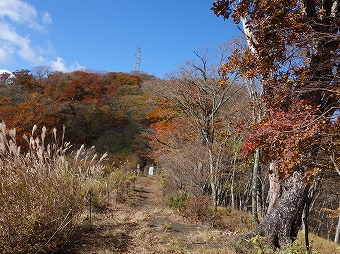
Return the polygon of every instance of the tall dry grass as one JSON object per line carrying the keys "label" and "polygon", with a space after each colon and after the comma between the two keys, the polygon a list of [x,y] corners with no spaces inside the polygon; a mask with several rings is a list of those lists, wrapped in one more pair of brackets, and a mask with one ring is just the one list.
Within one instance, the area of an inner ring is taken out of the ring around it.
{"label": "tall dry grass", "polygon": [[17,144],[15,130],[8,130],[5,124],[1,122],[0,127],[0,253],[38,253],[58,248],[68,240],[78,222],[81,214],[88,201],[89,190],[95,189],[102,176],[105,167],[102,162],[106,155],[100,157],[91,149],[87,149],[83,146],[72,153],[70,143],[58,141],[56,130],[52,131],[52,142],[45,144],[47,130],[44,126],[39,134],[35,125],[29,137],[25,136],[28,146],[28,150],[24,152]]}

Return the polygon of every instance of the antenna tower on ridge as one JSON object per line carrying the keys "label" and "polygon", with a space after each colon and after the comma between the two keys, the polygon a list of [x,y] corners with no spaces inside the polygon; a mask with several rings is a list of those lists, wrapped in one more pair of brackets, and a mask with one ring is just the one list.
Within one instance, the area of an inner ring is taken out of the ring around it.
{"label": "antenna tower on ridge", "polygon": [[139,71],[141,60],[141,49],[138,45],[136,52],[135,59],[135,64],[134,69],[135,71]]}

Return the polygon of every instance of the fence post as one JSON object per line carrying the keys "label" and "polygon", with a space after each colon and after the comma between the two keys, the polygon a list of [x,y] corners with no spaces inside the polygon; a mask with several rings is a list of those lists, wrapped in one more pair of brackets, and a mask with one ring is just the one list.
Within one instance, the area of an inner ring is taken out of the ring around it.
{"label": "fence post", "polygon": [[309,199],[307,196],[305,207],[305,217],[303,219],[305,226],[305,243],[307,252],[310,253],[309,238],[308,233],[309,235],[308,228],[308,224],[309,208]]}
{"label": "fence post", "polygon": [[89,195],[90,195],[89,200],[89,217],[90,225],[92,225],[92,190],[90,190]]}
{"label": "fence post", "polygon": [[106,187],[107,197],[107,202],[109,206],[109,190],[107,182],[106,183]]}

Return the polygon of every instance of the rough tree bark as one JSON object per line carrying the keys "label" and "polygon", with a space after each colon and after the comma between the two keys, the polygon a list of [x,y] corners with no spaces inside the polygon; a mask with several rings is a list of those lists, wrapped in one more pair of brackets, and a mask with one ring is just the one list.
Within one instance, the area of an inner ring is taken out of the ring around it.
{"label": "rough tree bark", "polygon": [[[336,228],[336,234],[335,232],[334,242],[338,244],[340,243],[340,201],[339,204],[338,211],[339,209],[338,222]],[[333,163],[335,169],[338,175],[340,176],[340,170],[337,164],[334,159],[335,158],[331,158],[331,160]]]}
{"label": "rough tree bark", "polygon": [[334,241],[335,243],[339,244],[340,242],[340,201],[339,203],[339,209],[338,207],[339,212],[338,221],[337,225],[336,230]]}
{"label": "rough tree bark", "polygon": [[268,203],[267,212],[265,213],[270,213],[274,206],[276,204],[280,194],[281,194],[281,187],[280,178],[278,173],[275,169],[275,162],[271,162],[269,166],[269,189],[267,199],[267,205]]}
{"label": "rough tree bark", "polygon": [[255,230],[254,234],[264,235],[268,236],[273,246],[281,248],[295,240],[297,236],[300,227],[303,208],[305,204],[309,188],[309,184],[304,177],[305,169],[301,167],[299,170],[295,171],[292,176],[281,182],[281,189],[275,188],[275,192],[280,191],[272,198],[276,199],[262,221]]}
{"label": "rough tree bark", "polygon": [[[308,225],[308,217],[310,213],[313,209],[315,203],[320,194],[323,177],[323,173],[319,173],[319,174],[315,176],[315,180],[314,181],[310,186],[308,193],[308,197],[309,203],[308,207],[309,207],[308,211],[308,215],[306,209],[304,209],[303,214],[303,222],[305,217]],[[306,232],[305,229],[305,224],[306,223],[302,223],[302,227],[301,230],[304,234]]]}

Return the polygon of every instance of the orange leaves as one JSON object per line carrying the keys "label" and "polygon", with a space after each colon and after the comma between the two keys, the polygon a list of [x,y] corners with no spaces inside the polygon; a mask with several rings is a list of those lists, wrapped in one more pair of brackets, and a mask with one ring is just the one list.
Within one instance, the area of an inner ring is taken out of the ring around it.
{"label": "orange leaves", "polygon": [[[226,71],[239,69],[242,74],[250,78],[260,76],[267,78],[273,75],[283,67],[283,63],[289,58],[299,58],[296,54],[289,52],[295,44],[303,44],[307,46],[310,42],[310,39],[307,28],[311,25],[303,21],[299,7],[300,3],[296,0],[292,1],[277,0],[279,1],[259,1],[243,0],[234,5],[231,11],[231,1],[218,1],[214,4],[215,8],[211,8],[216,12],[216,7],[218,11],[217,15],[222,15],[225,11],[233,12],[233,17],[235,21],[242,19],[250,33],[245,32],[248,42],[252,44],[253,49],[255,56],[250,56],[249,49],[241,51],[234,51],[226,66]],[[307,57],[301,55],[302,61]],[[228,12],[224,14],[229,16]]]}
{"label": "orange leaves", "polygon": [[31,97],[31,100],[16,105],[9,103],[5,104],[7,105],[2,104],[3,111],[1,112],[0,117],[3,121],[5,121],[7,125],[17,129],[17,132],[20,133],[27,131],[29,131],[32,126],[36,124],[47,124],[54,120],[47,115],[46,108],[42,106],[41,101],[41,97]]}
{"label": "orange leaves", "polygon": [[252,50],[239,47],[234,51],[221,71],[225,78],[239,74],[250,79],[259,79],[263,88],[262,99],[268,112],[265,118],[257,125],[253,126],[253,132],[247,139],[243,154],[247,154],[256,147],[262,147],[264,161],[279,160],[282,172],[287,177],[295,168],[302,165],[310,167],[319,160],[325,160],[319,155],[331,148],[337,153],[339,148],[334,145],[339,134],[335,127],[339,121],[339,116],[335,116],[340,104],[338,91],[339,83],[338,77],[339,41],[338,36],[340,28],[331,7],[333,0],[325,4],[321,1],[300,1],[296,0],[288,1],[283,0],[267,1],[242,0],[235,3],[232,10],[229,1],[217,1],[213,9],[215,14],[229,17],[231,12],[235,22],[244,21],[245,33],[248,44]]}
{"label": "orange leaves", "polygon": [[256,55],[252,53],[250,49],[248,48],[243,51],[236,49],[234,50],[232,55],[230,56],[228,60],[223,66],[221,70],[225,77],[227,77],[229,72],[233,72],[237,71],[250,79],[252,79],[258,75],[257,68],[261,66]]}
{"label": "orange leaves", "polygon": [[123,73],[110,73],[104,74],[94,73],[90,73],[82,71],[78,71],[71,73],[57,73],[52,75],[47,81],[44,90],[45,94],[52,97],[56,101],[62,102],[65,101],[78,101],[83,104],[95,103],[101,105],[107,103],[107,97],[117,97],[119,88],[123,86],[136,86],[139,90],[141,81],[137,76],[135,76]]}
{"label": "orange leaves", "polygon": [[86,104],[86,103],[94,101],[98,101],[103,94],[104,88],[102,82],[101,84],[100,75],[96,74],[78,71],[73,73],[74,77],[72,78],[70,83],[64,87],[64,93],[67,94],[68,98],[72,100],[76,100]]}
{"label": "orange leaves", "polygon": [[[16,128],[20,137],[22,132],[29,131],[33,125],[37,124],[60,128],[64,123],[67,127],[70,142],[89,143],[108,130],[110,130],[130,124],[130,120],[140,123],[145,120],[145,114],[144,110],[149,102],[142,99],[140,87],[140,79],[135,76],[127,74],[115,73],[97,73],[78,71],[71,73],[53,73],[43,79],[42,86],[35,86],[39,83],[32,83],[33,78],[27,70],[15,71],[16,76],[11,85],[5,86],[1,88],[2,97],[0,101],[0,105],[2,109],[0,112],[0,121],[4,121],[12,128]],[[119,86],[134,86],[137,93],[133,100],[127,95],[117,94]],[[128,107],[135,107],[135,100],[139,100],[139,97],[144,108],[137,114],[132,114],[137,109],[131,109]]]}
{"label": "orange leaves", "polygon": [[168,100],[164,98],[158,98],[157,100],[158,102],[156,107],[152,111],[147,114],[147,119],[153,123],[161,121],[166,122],[170,120],[177,114],[175,110],[174,109],[174,105]]}
{"label": "orange leaves", "polygon": [[139,77],[125,73],[114,73],[114,81],[116,84],[123,85],[131,85],[131,86],[135,85],[139,86],[141,85],[141,81]]}
{"label": "orange leaves", "polygon": [[155,148],[155,150],[160,146],[166,144],[170,146],[176,147],[177,145],[189,140],[194,139],[195,133],[192,129],[188,124],[188,120],[186,116],[181,116],[171,120],[164,120],[153,123],[150,126],[153,132],[153,133],[149,135],[149,139]]}
{"label": "orange leaves", "polygon": [[317,119],[314,114],[315,110],[312,106],[302,101],[298,101],[289,107],[287,111],[280,111],[277,109],[269,111],[266,117],[259,123],[253,126],[253,132],[247,137],[245,145],[243,148],[243,155],[246,156],[257,147],[259,147],[263,150],[262,157],[263,162],[267,163],[273,161],[280,161],[278,165],[281,171],[281,173],[287,176],[291,174],[297,167],[311,163],[316,155],[306,151],[312,151],[320,145],[320,141],[323,125],[321,119]]}
{"label": "orange leaves", "polygon": [[210,9],[213,10],[215,15],[218,16],[222,16],[225,18],[223,19],[228,19],[230,15],[232,12],[232,6],[231,6],[233,2],[236,2],[232,0],[218,0],[213,3],[213,7]]}
{"label": "orange leaves", "polygon": [[152,133],[148,135],[148,137],[155,150],[164,145],[176,147],[178,144],[182,144],[186,141],[197,138],[195,132],[190,124],[190,117],[180,112],[178,108],[174,104],[174,103],[165,98],[157,98],[157,105],[152,111],[148,113],[147,118],[151,123],[150,128],[151,126]]}

